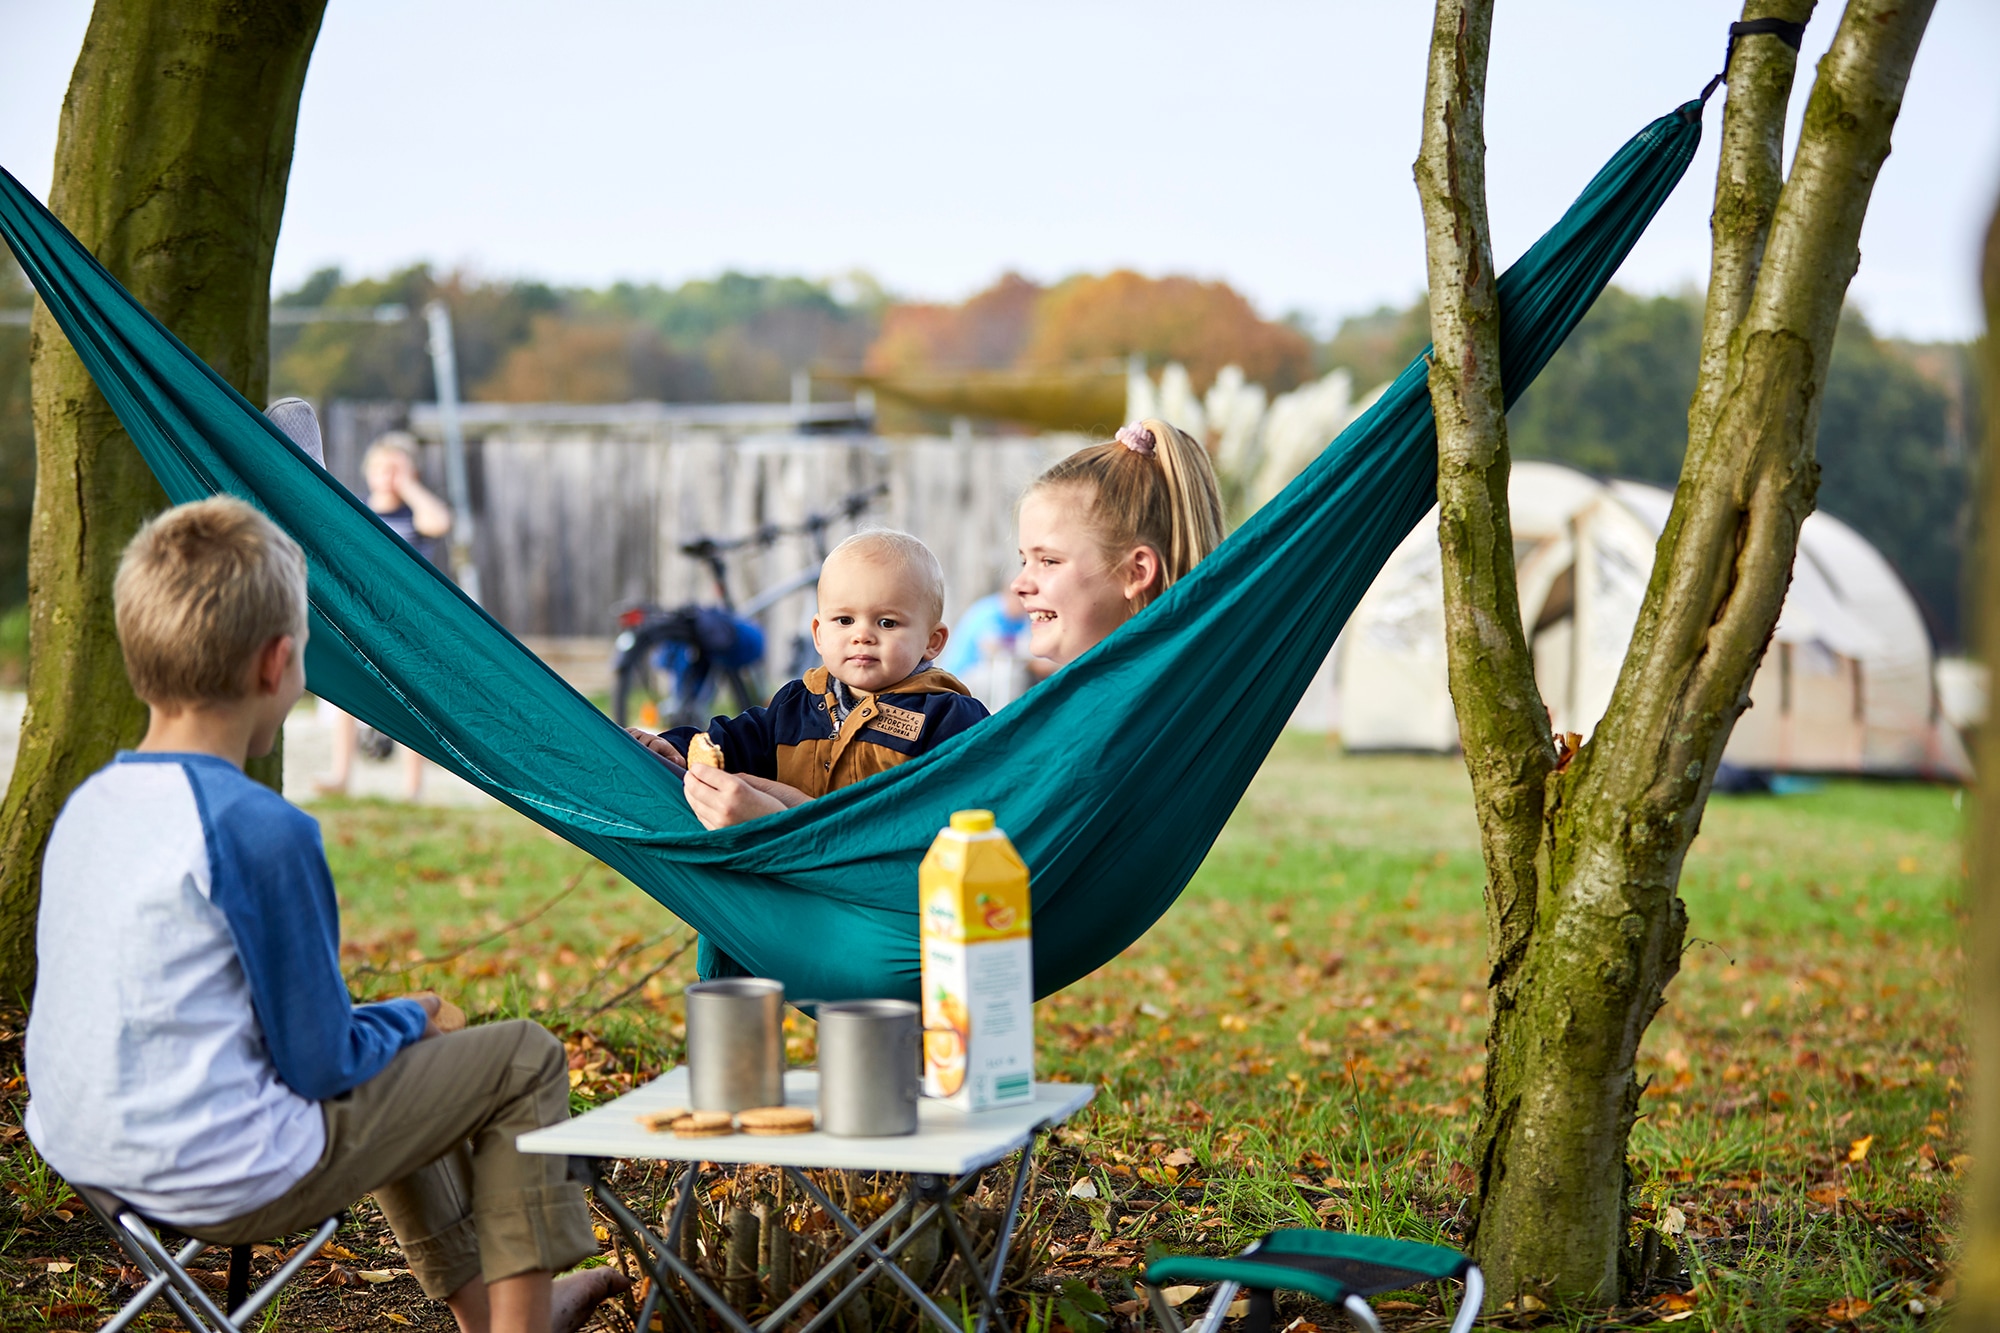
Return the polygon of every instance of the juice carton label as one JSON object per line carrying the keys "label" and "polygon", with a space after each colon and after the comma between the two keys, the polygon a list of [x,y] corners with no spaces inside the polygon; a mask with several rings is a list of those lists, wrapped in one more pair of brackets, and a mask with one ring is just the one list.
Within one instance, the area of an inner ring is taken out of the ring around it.
{"label": "juice carton label", "polygon": [[1032,962],[1029,880],[1025,864],[1003,834],[997,831],[969,834],[949,829],[940,834],[920,868],[925,1092],[967,1110],[982,1110],[1031,1100],[1033,1078]]}

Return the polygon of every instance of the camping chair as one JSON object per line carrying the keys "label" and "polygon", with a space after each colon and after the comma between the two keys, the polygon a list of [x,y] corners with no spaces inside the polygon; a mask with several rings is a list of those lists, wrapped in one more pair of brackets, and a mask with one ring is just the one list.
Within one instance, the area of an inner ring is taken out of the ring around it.
{"label": "camping chair", "polygon": [[1368,1297],[1434,1280],[1461,1279],[1465,1291],[1449,1333],[1468,1333],[1480,1310],[1485,1285],[1480,1269],[1457,1250],[1402,1240],[1309,1229],[1275,1231],[1238,1254],[1224,1257],[1171,1256],[1149,1263],[1145,1276],[1149,1303],[1165,1333],[1183,1333],[1183,1326],[1160,1290],[1168,1283],[1219,1284],[1197,1333],[1218,1333],[1240,1288],[1250,1292],[1244,1333],[1271,1333],[1275,1290],[1299,1290],[1341,1308],[1367,1333],[1383,1333]]}
{"label": "camping chair", "polygon": [[181,1234],[169,1226],[147,1218],[115,1195],[88,1186],[74,1189],[148,1280],[122,1309],[102,1327],[101,1333],[120,1333],[155,1299],[164,1298],[193,1333],[239,1333],[332,1237],[346,1214],[329,1216],[264,1285],[253,1293],[249,1291],[250,1244],[231,1246],[225,1306],[220,1308],[185,1265],[209,1248],[209,1244],[189,1237],[179,1251],[170,1253],[163,1242],[164,1236]]}

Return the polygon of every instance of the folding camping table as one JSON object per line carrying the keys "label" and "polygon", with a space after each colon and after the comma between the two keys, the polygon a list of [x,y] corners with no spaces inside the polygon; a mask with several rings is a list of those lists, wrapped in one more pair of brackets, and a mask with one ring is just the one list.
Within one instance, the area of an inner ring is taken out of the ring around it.
{"label": "folding camping table", "polygon": [[[821,1305],[799,1333],[820,1329],[875,1278],[885,1275],[904,1290],[928,1318],[950,1333],[964,1328],[892,1260],[933,1221],[941,1227],[972,1275],[980,1305],[976,1329],[1007,1326],[998,1315],[998,1291],[1039,1135],[1079,1112],[1095,1095],[1092,1085],[1036,1083],[1031,1102],[972,1114],[929,1099],[919,1103],[919,1130],[912,1136],[843,1139],[817,1131],[797,1135],[682,1138],[644,1128],[637,1118],[650,1112],[691,1104],[685,1066],[560,1126],[523,1134],[517,1141],[521,1151],[568,1155],[580,1163],[592,1192],[622,1230],[651,1279],[637,1328],[648,1330],[655,1311],[664,1305],[687,1333],[696,1333],[701,1324],[669,1290],[669,1278],[678,1278],[735,1333],[776,1333],[852,1264],[859,1268],[853,1281]],[[681,1244],[702,1163],[775,1165],[834,1221],[849,1241],[761,1321],[753,1325],[681,1257]],[[657,1234],[617,1196],[600,1164],[613,1158],[683,1163],[665,1237]],[[983,1271],[954,1206],[984,1169],[1019,1151],[993,1262]],[[853,1221],[804,1172],[808,1169],[844,1169],[899,1174],[909,1183],[900,1200],[865,1227]],[[817,1107],[818,1073],[804,1069],[785,1074],[786,1105]],[[907,1216],[911,1225],[885,1246],[879,1239]]]}

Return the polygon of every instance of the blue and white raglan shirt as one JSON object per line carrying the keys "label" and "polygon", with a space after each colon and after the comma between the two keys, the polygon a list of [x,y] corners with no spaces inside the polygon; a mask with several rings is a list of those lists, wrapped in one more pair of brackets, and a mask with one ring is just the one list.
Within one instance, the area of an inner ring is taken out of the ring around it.
{"label": "blue and white raglan shirt", "polygon": [[38,978],[26,1036],[27,1134],[47,1161],[70,1182],[107,1188],[155,1218],[184,1225],[214,1224],[247,1214],[279,1198],[313,1168],[325,1147],[321,1102],[369,1080],[426,1029],[426,1015],[413,1000],[354,1006],[338,966],[338,908],[316,821],[221,758],[196,754],[127,752],[76,789],[54,825],[44,862],[37,938]]}

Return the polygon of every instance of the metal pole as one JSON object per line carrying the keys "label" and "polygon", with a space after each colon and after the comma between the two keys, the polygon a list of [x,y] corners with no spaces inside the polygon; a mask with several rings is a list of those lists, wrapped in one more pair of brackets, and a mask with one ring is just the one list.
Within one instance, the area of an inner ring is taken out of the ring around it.
{"label": "metal pole", "polygon": [[425,307],[440,423],[445,447],[447,487],[453,515],[449,547],[453,574],[461,589],[476,603],[481,600],[478,572],[473,557],[475,521],[470,499],[460,418],[454,342],[449,308],[443,300],[433,299]]}

